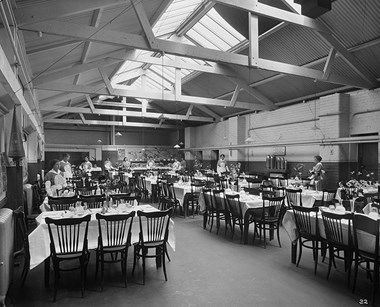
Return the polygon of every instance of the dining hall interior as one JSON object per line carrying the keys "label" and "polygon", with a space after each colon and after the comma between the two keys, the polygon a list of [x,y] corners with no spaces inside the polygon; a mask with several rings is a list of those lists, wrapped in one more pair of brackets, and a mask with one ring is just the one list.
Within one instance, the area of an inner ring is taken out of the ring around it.
{"label": "dining hall interior", "polygon": [[133,304],[137,306],[281,306],[380,305],[380,240],[379,134],[380,130],[380,2],[376,0],[60,0],[2,0],[0,7],[0,306],[93,306]]}

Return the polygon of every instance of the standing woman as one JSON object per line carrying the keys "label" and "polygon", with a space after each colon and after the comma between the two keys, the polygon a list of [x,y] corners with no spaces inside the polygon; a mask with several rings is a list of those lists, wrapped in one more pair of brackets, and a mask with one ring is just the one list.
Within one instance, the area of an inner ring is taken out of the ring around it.
{"label": "standing woman", "polygon": [[72,178],[73,176],[70,161],[69,163],[70,155],[67,153],[66,152],[63,156],[63,160],[61,161],[60,162],[60,171],[62,172],[65,179]]}
{"label": "standing woman", "polygon": [[220,176],[221,175],[224,173],[229,172],[229,171],[226,160],[225,159],[225,155],[223,154],[221,154],[217,164],[217,172]]}
{"label": "standing woman", "polygon": [[131,168],[131,164],[130,160],[126,157],[125,156],[121,165],[122,170],[126,171],[130,169]]}
{"label": "standing woman", "polygon": [[311,185],[315,184],[316,190],[321,190],[322,186],[322,182],[321,182],[324,178],[325,171],[323,167],[322,161],[322,157],[318,155],[316,156],[314,156],[314,162],[316,163],[312,169],[308,171],[311,173],[311,176],[308,178],[311,179],[310,185],[311,183]]}

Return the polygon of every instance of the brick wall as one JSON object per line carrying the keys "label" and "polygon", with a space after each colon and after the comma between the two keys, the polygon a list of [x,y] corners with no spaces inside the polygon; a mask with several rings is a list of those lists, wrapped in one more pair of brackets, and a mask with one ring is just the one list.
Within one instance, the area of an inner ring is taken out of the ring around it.
{"label": "brick wall", "polygon": [[[266,173],[265,159],[268,154],[273,154],[278,146],[284,146],[286,153],[284,157],[288,160],[290,170],[298,163],[304,163],[308,169],[313,166],[313,156],[322,155],[324,166],[328,173],[325,183],[327,187],[335,187],[338,180],[348,179],[350,170],[357,170],[357,144],[324,144],[330,139],[334,139],[358,135],[380,133],[380,89],[375,90],[362,90],[344,94],[334,94],[312,101],[282,108],[277,110],[242,116],[222,122],[195,128],[187,128],[186,134],[189,138],[186,143],[186,147],[214,147],[230,145],[243,144],[245,139],[249,136],[253,139],[253,148],[231,150],[221,149],[219,153],[224,153],[228,161],[232,163],[241,162],[244,168],[251,172]],[[209,160],[211,149],[202,150],[204,159]],[[380,160],[378,156],[379,169],[380,171]],[[241,127],[245,124],[245,129]]]}

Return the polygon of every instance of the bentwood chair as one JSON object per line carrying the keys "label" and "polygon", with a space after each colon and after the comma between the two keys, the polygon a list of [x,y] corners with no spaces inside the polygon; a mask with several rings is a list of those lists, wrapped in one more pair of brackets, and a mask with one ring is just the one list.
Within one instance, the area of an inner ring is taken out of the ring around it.
{"label": "bentwood chair", "polygon": [[323,189],[322,192],[322,198],[321,205],[325,207],[328,207],[333,199],[335,199],[336,193],[336,188],[335,190]]}
{"label": "bentwood chair", "polygon": [[[142,257],[143,280],[143,284],[145,284],[145,267],[146,258],[155,258],[157,269],[161,264],[162,262],[165,279],[167,282],[167,277],[165,261],[165,255],[167,255],[167,245],[169,233],[169,229],[170,217],[172,213],[172,208],[164,211],[148,212],[137,211],[137,215],[139,219],[140,230],[139,235],[139,241],[134,246],[134,261],[133,265],[132,276],[134,275],[137,260]],[[151,250],[155,251],[151,254],[148,252]]]}
{"label": "bentwood chair", "polygon": [[289,207],[296,206],[302,206],[302,189],[286,189],[287,202]]}
{"label": "bentwood chair", "polygon": [[[372,303],[373,307],[375,304],[376,296],[379,292],[380,258],[379,246],[380,244],[379,235],[380,223],[380,219],[375,220],[368,216],[361,214],[355,214],[353,218],[353,232],[354,236],[355,258],[354,279],[352,292],[354,293],[356,288],[356,284],[359,265],[363,268],[367,271],[367,276],[370,276],[370,273],[373,273],[373,280]],[[370,264],[374,265],[372,270]],[[364,262],[366,266],[361,266]]]}
{"label": "bentwood chair", "polygon": [[25,283],[29,271],[30,265],[30,255],[28,235],[27,227],[24,213],[21,206],[13,211],[14,220],[15,224],[14,231],[15,229],[14,238],[14,250],[13,255],[15,259],[20,255],[22,255],[24,259],[23,269],[21,275],[21,287],[23,287]]}
{"label": "bentwood chair", "polygon": [[226,203],[228,210],[230,214],[230,218],[232,222],[231,233],[231,239],[233,239],[235,227],[235,225],[238,225],[240,229],[241,235],[241,241],[243,240],[243,236],[244,218],[240,201],[240,195],[238,194],[225,194]]}
{"label": "bentwood chair", "polygon": [[[86,282],[87,266],[89,261],[90,253],[88,249],[87,235],[88,233],[88,224],[91,218],[91,215],[87,215],[81,218],[75,218],[53,219],[47,217],[45,220],[49,231],[51,256],[53,263],[55,280],[54,281],[54,294],[53,301],[56,301],[57,292],[59,284],[60,271],[68,271],[80,269],[81,273],[81,293],[83,298]],[[79,260],[79,266],[60,268],[60,263],[64,261],[73,262],[70,260]]]}
{"label": "bentwood chair", "polygon": [[355,213],[363,213],[363,210],[367,203],[366,198],[364,197],[359,197],[355,199],[353,205],[353,209]]}
{"label": "bentwood chair", "polygon": [[271,197],[263,196],[262,210],[260,212],[254,213],[254,218],[255,230],[253,240],[254,240],[257,232],[259,232],[260,238],[261,239],[263,234],[264,244],[264,248],[266,248],[266,231],[274,232],[276,229],[277,233],[277,237],[280,248],[281,246],[279,232],[284,204],[285,197]]}
{"label": "bentwood chair", "polygon": [[193,219],[194,217],[195,210],[196,208],[199,213],[199,200],[200,194],[205,184],[204,182],[194,183],[192,181],[191,186],[191,192],[189,196],[188,194],[187,201],[186,205],[187,207],[187,212],[190,205],[192,209]]}
{"label": "bentwood chair", "polygon": [[[352,239],[351,225],[352,225],[353,213],[342,214],[338,214],[325,211],[322,211],[322,217],[327,241],[329,250],[329,265],[326,279],[328,279],[330,274],[332,263],[335,267],[335,258],[343,259],[345,264],[345,271],[348,272],[347,277],[347,287],[349,288],[353,255],[354,249]],[[343,258],[338,254],[341,250],[344,254]]]}
{"label": "bentwood chair", "polygon": [[97,186],[93,186],[89,187],[85,187],[79,188],[74,189],[76,190],[76,194],[79,196],[85,195],[86,196],[92,195],[96,195],[96,192],[98,188]]}
{"label": "bentwood chair", "polygon": [[165,185],[167,193],[167,197],[165,198],[166,208],[164,209],[173,208],[173,215],[176,211],[177,213],[177,208],[179,208],[181,212],[181,210],[180,201],[177,199],[175,191],[174,184],[172,183],[166,183]]}
{"label": "bentwood chair", "polygon": [[78,201],[78,197],[77,196],[73,196],[73,197],[52,198],[48,198],[48,203],[52,211],[58,211],[69,210],[70,207],[75,207],[76,202]]}
{"label": "bentwood chair", "polygon": [[[212,190],[209,188],[204,188],[202,192],[203,194],[205,206],[205,213],[207,217],[207,219],[209,225],[211,220],[210,233],[212,230],[212,229],[214,221],[217,217],[217,213],[215,205],[213,202],[213,197]],[[203,224],[204,230],[206,227],[206,223]]]}
{"label": "bentwood chair", "polygon": [[[297,230],[299,237],[299,253],[297,262],[296,266],[298,267],[301,259],[302,253],[302,249],[305,248],[312,249],[314,262],[314,273],[315,275],[317,270],[318,258],[319,250],[323,250],[322,255],[325,256],[326,246],[326,242],[320,235],[318,223],[318,219],[319,207],[314,207],[310,208],[299,206],[293,205],[292,207],[294,214]],[[321,244],[321,247],[318,245]]]}
{"label": "bentwood chair", "polygon": [[112,202],[118,205],[121,203],[125,203],[133,206],[135,204],[139,205],[139,199],[135,196],[131,196],[131,193],[121,193],[119,194],[110,194],[110,198],[112,199]]}
{"label": "bentwood chair", "polygon": [[213,205],[215,206],[216,214],[216,221],[217,233],[215,234],[218,234],[220,227],[220,221],[223,220],[225,221],[225,235],[226,235],[228,227],[229,224],[230,225],[230,215],[228,209],[225,204],[224,199],[225,201],[224,193],[224,189],[214,189],[213,191],[212,189],[213,201]]}
{"label": "bentwood chair", "polygon": [[131,230],[133,219],[135,212],[133,211],[128,214],[104,215],[97,213],[96,218],[98,222],[99,235],[98,240],[98,246],[96,250],[96,266],[95,279],[97,275],[100,263],[101,273],[101,288],[103,291],[104,283],[104,263],[115,263],[120,262],[124,286],[127,287],[127,267],[128,249],[131,244]]}
{"label": "bentwood chair", "polygon": [[82,206],[86,207],[90,209],[102,208],[104,204],[106,201],[106,197],[104,196],[97,196],[93,195],[89,197],[82,197],[78,199],[81,202]]}

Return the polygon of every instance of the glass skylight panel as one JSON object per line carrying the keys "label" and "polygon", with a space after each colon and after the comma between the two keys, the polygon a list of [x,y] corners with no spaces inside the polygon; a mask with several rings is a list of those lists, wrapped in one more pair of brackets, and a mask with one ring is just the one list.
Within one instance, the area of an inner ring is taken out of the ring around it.
{"label": "glass skylight panel", "polygon": [[161,35],[174,32],[179,26],[204,0],[174,0],[163,15],[162,15],[160,19],[156,24],[153,29],[153,33],[157,36],[161,36]]}
{"label": "glass skylight panel", "polygon": [[226,51],[238,44],[246,38],[237,31],[217,13],[215,9],[211,9],[190,31],[188,31],[186,35],[193,41],[199,45],[208,48],[216,49]]}

